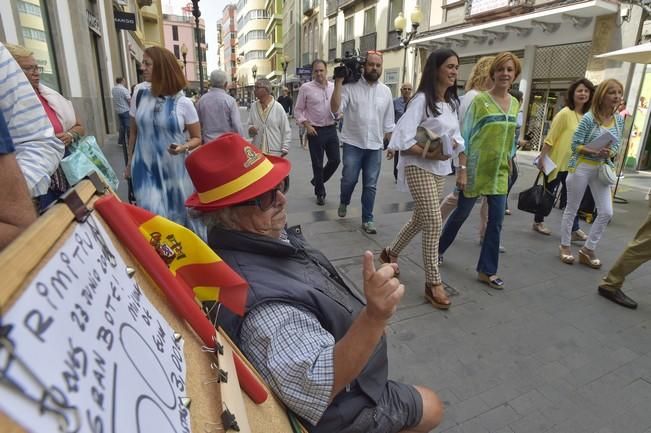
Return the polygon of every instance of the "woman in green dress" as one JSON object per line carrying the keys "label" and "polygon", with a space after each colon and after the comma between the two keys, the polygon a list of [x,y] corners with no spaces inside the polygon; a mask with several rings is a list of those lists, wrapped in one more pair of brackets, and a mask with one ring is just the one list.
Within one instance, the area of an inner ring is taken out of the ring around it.
{"label": "woman in green dress", "polygon": [[469,215],[478,197],[485,196],[489,206],[487,227],[477,267],[478,279],[495,289],[503,289],[504,283],[497,275],[499,256],[500,234],[506,206],[510,160],[520,103],[508,93],[513,83],[520,73],[521,67],[518,58],[510,52],[497,54],[490,68],[490,74],[495,85],[488,91],[482,92],[473,99],[461,126],[461,132],[466,144],[465,154],[459,154],[459,174],[457,178],[457,186],[460,191],[457,207],[446,222],[439,244],[439,255],[443,254],[452,243],[463,224]]}

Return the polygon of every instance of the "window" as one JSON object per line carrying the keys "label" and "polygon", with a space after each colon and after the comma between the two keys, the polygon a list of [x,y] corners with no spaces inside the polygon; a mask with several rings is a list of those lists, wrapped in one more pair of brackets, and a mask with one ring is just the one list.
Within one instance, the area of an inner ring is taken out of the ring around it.
{"label": "window", "polygon": [[177,41],[179,40],[178,35],[178,26],[174,25],[172,27],[172,37],[173,41]]}
{"label": "window", "polygon": [[332,24],[334,25],[330,25],[329,29],[328,40],[328,48],[331,49],[336,49],[337,37],[337,31],[336,24]]}
{"label": "window", "polygon": [[355,17],[351,16],[345,19],[344,39],[346,40],[350,40],[354,39],[354,18]]}
{"label": "window", "polygon": [[[22,31],[24,39],[30,39],[36,41],[42,42],[46,42],[46,37],[45,33],[41,30],[36,29],[28,27],[23,27]],[[27,41],[26,44],[27,46]]]}
{"label": "window", "polygon": [[178,59],[180,58],[180,54],[179,45],[175,44],[173,47],[173,51],[176,58]]}
{"label": "window", "polygon": [[290,10],[290,15],[289,13],[290,19],[290,23],[288,24],[292,25],[293,24],[293,20],[294,16],[293,10],[294,9]]}
{"label": "window", "polygon": [[256,50],[254,51],[250,51],[245,54],[245,61],[256,60],[261,59],[265,59],[265,51],[261,50]]}
{"label": "window", "polygon": [[250,41],[255,40],[262,40],[267,39],[266,35],[264,30],[252,30],[246,34],[245,41],[246,44]]}
{"label": "window", "polygon": [[23,13],[31,15],[38,17],[41,17],[41,10],[39,6],[29,3],[26,2],[22,0],[18,2],[17,6],[19,13]]}
{"label": "window", "polygon": [[364,33],[365,35],[376,32],[375,11],[375,7],[364,10]]}

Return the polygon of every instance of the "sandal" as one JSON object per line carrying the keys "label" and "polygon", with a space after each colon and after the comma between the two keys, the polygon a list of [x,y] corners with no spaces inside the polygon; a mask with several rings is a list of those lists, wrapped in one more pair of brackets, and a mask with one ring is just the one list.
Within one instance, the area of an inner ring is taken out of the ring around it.
{"label": "sandal", "polygon": [[594,256],[594,251],[588,249],[583,247],[578,251],[579,262],[593,269],[600,269],[602,264],[600,260]]}
{"label": "sandal", "polygon": [[478,276],[478,281],[485,283],[490,287],[497,290],[504,290],[504,284],[503,280],[495,275],[488,275],[479,271]]}
{"label": "sandal", "polygon": [[[431,303],[433,307],[443,310],[447,310],[451,307],[451,302],[445,292],[444,286],[440,284],[430,285],[426,284],[424,296],[427,301]],[[444,295],[440,296],[435,295],[436,288],[440,288]]]}
{"label": "sandal", "polygon": [[[381,263],[396,263],[397,265],[398,255],[393,253],[389,247],[387,247],[382,250],[380,254],[379,259]],[[400,272],[399,268],[394,272],[394,276],[399,276]]]}
{"label": "sandal", "polygon": [[[566,264],[572,265],[575,261],[575,257],[571,254],[571,250],[570,247],[565,247],[563,245],[559,246],[559,256],[561,261]],[[570,255],[566,253],[566,249],[570,251]]]}

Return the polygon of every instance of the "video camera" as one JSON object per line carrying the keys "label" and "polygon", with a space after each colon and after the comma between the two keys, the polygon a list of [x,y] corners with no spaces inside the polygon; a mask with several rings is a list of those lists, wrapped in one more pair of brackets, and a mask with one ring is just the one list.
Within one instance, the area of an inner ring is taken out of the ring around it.
{"label": "video camera", "polygon": [[358,81],[361,77],[363,72],[363,67],[366,62],[366,58],[359,55],[360,54],[354,49],[352,54],[348,51],[345,52],[345,56],[340,59],[334,59],[341,65],[334,68],[334,78],[344,78],[343,84],[354,83]]}

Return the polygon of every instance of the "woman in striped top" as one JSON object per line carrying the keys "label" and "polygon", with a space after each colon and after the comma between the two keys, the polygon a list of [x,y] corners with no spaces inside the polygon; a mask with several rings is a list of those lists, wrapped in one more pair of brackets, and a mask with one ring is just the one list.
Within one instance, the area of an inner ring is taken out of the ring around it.
{"label": "woman in striped top", "polygon": [[[610,185],[599,179],[599,168],[605,164],[613,166],[612,160],[619,151],[624,123],[623,117],[615,111],[622,99],[623,85],[615,79],[608,79],[600,84],[596,89],[591,110],[581,120],[572,138],[572,153],[568,166],[570,173],[567,178],[568,200],[562,217],[561,230],[560,260],[571,265],[575,259],[570,248],[572,224],[587,186],[589,185],[597,207],[598,215],[582,248],[578,252],[579,262],[595,269],[601,268],[601,263],[595,254],[596,247],[605,229],[613,214]],[[596,149],[586,145],[607,131],[611,132],[617,139],[605,148]]]}

